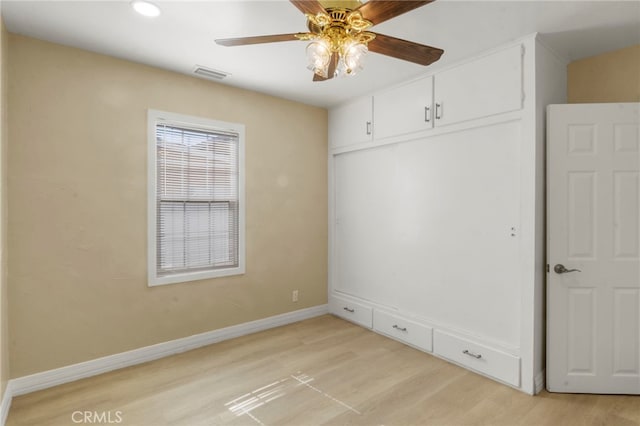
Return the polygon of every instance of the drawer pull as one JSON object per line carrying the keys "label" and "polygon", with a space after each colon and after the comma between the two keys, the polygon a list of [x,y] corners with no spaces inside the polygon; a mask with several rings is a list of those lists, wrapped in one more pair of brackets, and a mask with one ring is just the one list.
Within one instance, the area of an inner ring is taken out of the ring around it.
{"label": "drawer pull", "polygon": [[477,359],[483,358],[481,354],[476,354],[467,350],[465,350],[461,353],[468,355]]}
{"label": "drawer pull", "polygon": [[406,332],[407,330],[407,328],[405,327],[401,327],[396,324],[395,323],[392,327],[395,329],[399,330],[400,331]]}
{"label": "drawer pull", "polygon": [[353,313],[355,312],[355,310],[351,308],[345,307],[343,309],[348,312]]}

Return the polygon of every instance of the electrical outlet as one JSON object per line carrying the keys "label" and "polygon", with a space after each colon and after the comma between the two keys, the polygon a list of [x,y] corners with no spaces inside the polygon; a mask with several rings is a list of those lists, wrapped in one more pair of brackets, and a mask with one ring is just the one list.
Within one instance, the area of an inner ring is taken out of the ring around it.
{"label": "electrical outlet", "polygon": [[293,290],[292,293],[292,302],[298,302],[299,293],[298,290]]}

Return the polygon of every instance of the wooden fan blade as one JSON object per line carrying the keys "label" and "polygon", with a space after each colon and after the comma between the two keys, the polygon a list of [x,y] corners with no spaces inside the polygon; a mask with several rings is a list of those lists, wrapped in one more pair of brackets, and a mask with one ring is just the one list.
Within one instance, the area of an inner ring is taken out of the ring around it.
{"label": "wooden fan blade", "polygon": [[374,52],[426,66],[438,60],[444,52],[444,50],[437,48],[381,34],[375,33],[376,37],[368,43],[368,50]]}
{"label": "wooden fan blade", "polygon": [[220,39],[214,40],[217,44],[225,46],[236,46],[257,44],[274,42],[293,41],[300,40],[295,36],[299,35],[294,33],[295,34],[283,34],[275,35],[257,36],[236,38]]}
{"label": "wooden fan blade", "polygon": [[369,0],[369,1],[356,9],[356,10],[360,12],[364,18],[370,21],[375,25],[379,24],[385,21],[430,3],[435,0],[415,1],[401,1]]}
{"label": "wooden fan blade", "polygon": [[321,4],[316,0],[290,0],[291,3],[296,7],[303,13],[309,13],[313,15],[317,15],[319,13],[325,12],[325,10]]}
{"label": "wooden fan blade", "polygon": [[324,77],[318,74],[314,74],[313,81],[325,81],[331,79],[335,76],[335,71],[337,67],[339,59],[339,56],[337,52],[334,52],[331,57],[327,72],[327,77]]}
{"label": "wooden fan blade", "polygon": [[337,52],[333,52],[332,55],[328,68],[327,75],[328,73],[328,79],[332,78],[335,76],[335,72],[339,61],[339,55]]}

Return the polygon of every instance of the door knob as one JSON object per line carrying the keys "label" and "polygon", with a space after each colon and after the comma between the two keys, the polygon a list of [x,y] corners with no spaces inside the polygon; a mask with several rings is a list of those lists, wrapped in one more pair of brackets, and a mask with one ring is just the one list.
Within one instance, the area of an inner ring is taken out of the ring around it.
{"label": "door knob", "polygon": [[564,265],[560,264],[556,264],[554,267],[554,272],[557,272],[555,273],[560,274],[572,272],[581,272],[581,270],[577,269],[566,269],[566,267]]}

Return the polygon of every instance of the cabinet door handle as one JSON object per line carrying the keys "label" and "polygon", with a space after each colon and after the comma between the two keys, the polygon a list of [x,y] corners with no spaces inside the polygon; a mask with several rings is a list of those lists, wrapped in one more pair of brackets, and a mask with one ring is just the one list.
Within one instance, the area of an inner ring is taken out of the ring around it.
{"label": "cabinet door handle", "polygon": [[366,133],[367,135],[371,135],[371,124],[373,124],[369,121],[367,121],[366,124]]}
{"label": "cabinet door handle", "polygon": [[345,307],[343,309],[348,312],[353,313],[355,312],[355,310],[351,308]]}
{"label": "cabinet door handle", "polygon": [[430,122],[431,120],[431,116],[430,111],[431,113],[431,108],[428,106],[426,106],[425,109],[425,113],[424,118],[425,122]]}
{"label": "cabinet door handle", "polygon": [[481,354],[477,354],[469,351],[470,350],[465,350],[461,353],[468,355],[477,359],[483,358]]}
{"label": "cabinet door handle", "polygon": [[400,331],[406,332],[407,330],[407,328],[405,327],[401,327],[396,324],[395,323],[392,327],[395,329],[399,330]]}
{"label": "cabinet door handle", "polygon": [[440,119],[442,118],[442,104],[440,103],[436,103],[435,106],[435,118],[439,120]]}

